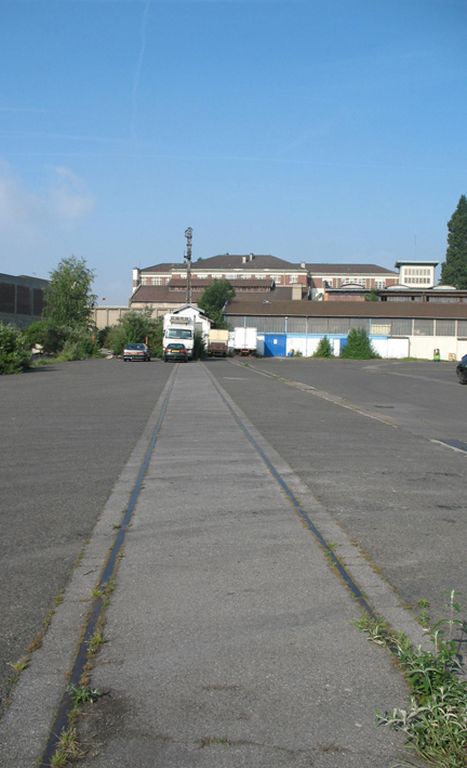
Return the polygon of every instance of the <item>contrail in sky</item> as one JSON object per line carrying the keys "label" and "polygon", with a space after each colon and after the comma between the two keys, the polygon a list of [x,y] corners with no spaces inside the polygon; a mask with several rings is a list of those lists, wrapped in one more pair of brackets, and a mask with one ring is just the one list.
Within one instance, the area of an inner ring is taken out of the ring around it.
{"label": "contrail in sky", "polygon": [[140,47],[133,81],[132,92],[132,103],[130,127],[130,133],[132,138],[135,138],[136,134],[135,125],[137,96],[140,80],[146,46],[146,30],[151,0],[146,0],[141,18],[140,35]]}

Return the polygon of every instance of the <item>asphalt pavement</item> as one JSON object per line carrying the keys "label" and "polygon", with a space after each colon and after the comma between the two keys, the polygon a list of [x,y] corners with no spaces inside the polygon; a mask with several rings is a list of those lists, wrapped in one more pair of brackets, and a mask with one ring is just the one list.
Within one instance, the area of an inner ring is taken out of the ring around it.
{"label": "asphalt pavement", "polygon": [[[2,380],[2,429],[5,435],[3,477],[7,493],[2,519],[8,538],[2,541],[2,578],[14,580],[0,607],[7,617],[1,633],[9,640],[10,626],[16,627],[11,649],[22,649],[63,589],[65,596],[27,670],[22,673],[0,727],[0,764],[6,768],[29,768],[43,750],[76,650],[92,591],[119,526],[156,423],[161,429],[138,497],[106,615],[105,638],[90,680],[105,695],[87,710],[79,728],[87,751],[85,768],[137,765],[143,768],[316,766],[320,768],[391,766],[401,758],[401,738],[375,726],[374,711],[404,705],[409,692],[385,651],[371,644],[353,625],[361,610],[333,569],[276,476],[284,478],[378,611],[397,628],[422,636],[414,617],[419,599],[427,597],[438,617],[451,588],[465,594],[465,487],[467,454],[434,439],[461,440],[463,419],[454,416],[467,389],[451,382],[447,369],[331,361],[216,361],[185,366],[89,361]],[[82,559],[73,565],[86,539]]]}
{"label": "asphalt pavement", "polygon": [[234,362],[213,361],[209,368],[263,435],[298,474],[352,540],[356,543],[403,600],[417,612],[419,600],[429,600],[434,620],[445,618],[450,592],[455,588],[466,611],[467,581],[464,556],[467,549],[466,509],[467,453],[456,451],[439,441],[462,443],[467,451],[467,387],[457,384],[455,365],[417,362],[284,359],[240,360]]}
{"label": "asphalt pavement", "polygon": [[159,362],[124,364],[119,360],[91,360],[42,367],[22,375],[0,377],[0,479],[1,493],[0,584],[0,714],[4,710],[13,673],[11,665],[21,658],[30,644],[36,640],[68,581],[75,561],[90,535],[115,482],[144,427],[169,374],[166,366]]}
{"label": "asphalt pavement", "polygon": [[330,568],[319,545],[302,523],[202,365],[179,366],[165,417],[125,545],[125,552],[107,616],[105,642],[92,676],[92,684],[107,694],[98,705],[89,707],[82,721],[81,739],[90,749],[82,764],[87,768],[138,767],[272,768],[313,766],[320,768],[391,766],[401,755],[401,738],[375,727],[375,711],[405,700],[406,687],[386,654],[371,644],[353,625],[361,610]]}

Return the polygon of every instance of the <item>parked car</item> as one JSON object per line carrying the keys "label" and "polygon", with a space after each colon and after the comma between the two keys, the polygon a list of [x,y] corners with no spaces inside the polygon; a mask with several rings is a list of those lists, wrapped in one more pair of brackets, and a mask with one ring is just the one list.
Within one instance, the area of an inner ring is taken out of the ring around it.
{"label": "parked car", "polygon": [[180,343],[168,343],[164,349],[164,361],[167,362],[170,360],[177,361],[187,362],[189,354],[187,349],[184,344]]}
{"label": "parked car", "polygon": [[129,343],[125,345],[123,352],[123,361],[150,361],[150,354],[148,346],[144,343]]}
{"label": "parked car", "polygon": [[467,384],[467,355],[464,355],[458,363],[456,369],[458,379],[461,384]]}

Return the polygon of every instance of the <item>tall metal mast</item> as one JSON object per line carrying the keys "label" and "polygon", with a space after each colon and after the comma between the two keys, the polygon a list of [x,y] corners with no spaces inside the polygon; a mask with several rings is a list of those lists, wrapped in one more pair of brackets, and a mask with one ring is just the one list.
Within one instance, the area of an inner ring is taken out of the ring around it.
{"label": "tall metal mast", "polygon": [[188,227],[185,231],[186,245],[186,249],[185,258],[187,265],[187,288],[186,299],[188,304],[191,304],[192,300],[191,270],[192,254],[192,235],[193,231],[191,227]]}

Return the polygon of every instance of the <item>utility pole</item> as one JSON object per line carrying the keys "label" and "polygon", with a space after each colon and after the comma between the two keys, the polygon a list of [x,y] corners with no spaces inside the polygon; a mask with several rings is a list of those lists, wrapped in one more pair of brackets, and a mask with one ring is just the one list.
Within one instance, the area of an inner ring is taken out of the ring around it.
{"label": "utility pole", "polygon": [[185,258],[187,266],[187,289],[186,296],[187,304],[191,304],[192,300],[191,272],[192,252],[192,235],[193,231],[191,227],[188,227],[185,231],[186,245],[186,249]]}

